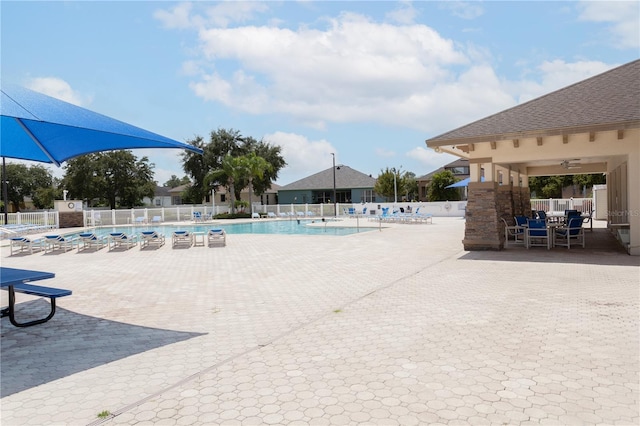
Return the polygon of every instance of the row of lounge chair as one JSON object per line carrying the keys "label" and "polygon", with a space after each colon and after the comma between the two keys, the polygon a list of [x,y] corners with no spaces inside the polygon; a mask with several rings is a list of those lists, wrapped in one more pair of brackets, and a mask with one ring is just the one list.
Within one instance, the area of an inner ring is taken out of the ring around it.
{"label": "row of lounge chair", "polygon": [[0,226],[0,237],[5,238],[9,238],[26,234],[42,232],[53,228],[54,227],[49,225],[45,225],[31,224],[27,223],[25,224],[9,224]]}
{"label": "row of lounge chair", "polygon": [[286,218],[290,219],[297,218],[312,217],[316,215],[313,212],[309,211],[305,212],[299,211],[295,212],[281,212],[277,215],[273,212],[268,212],[267,214],[267,218]]}
{"label": "row of lounge chair", "polygon": [[[86,250],[97,251],[107,246],[108,250],[123,249],[127,250],[140,244],[141,249],[148,247],[161,248],[165,243],[166,239],[163,234],[151,230],[141,232],[140,235],[117,232],[110,233],[107,237],[91,233],[81,233],[76,236],[50,235],[35,239],[24,236],[10,238],[10,255],[25,253],[32,254],[39,251],[51,252],[60,250],[66,252],[77,248],[78,252]],[[174,231],[172,238],[172,247],[182,246],[181,247],[194,245],[196,233],[185,231]],[[226,245],[226,232],[222,229],[211,229],[206,234],[208,246],[216,244]],[[201,233],[203,237],[204,243],[204,233]]]}
{"label": "row of lounge chair", "polygon": [[407,213],[409,212],[395,211],[389,214],[389,208],[382,208],[382,214],[374,217],[374,220],[378,220],[383,222],[387,222],[409,224],[428,223],[432,223],[433,214],[427,213],[420,213],[418,207],[415,212]]}

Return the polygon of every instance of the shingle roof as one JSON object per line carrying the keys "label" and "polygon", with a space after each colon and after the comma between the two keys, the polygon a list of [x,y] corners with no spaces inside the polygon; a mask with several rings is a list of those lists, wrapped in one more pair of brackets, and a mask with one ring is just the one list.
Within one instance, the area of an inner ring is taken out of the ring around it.
{"label": "shingle roof", "polygon": [[637,126],[640,121],[640,59],[629,63],[543,96],[427,140],[428,146],[437,146],[439,142],[454,140],[489,138],[500,139],[500,135],[526,134],[552,130],[558,131],[585,128],[601,128],[601,130],[614,130],[618,127],[608,129],[606,125],[620,125],[626,123]]}
{"label": "shingle roof", "polygon": [[[373,188],[376,182],[375,178],[343,165],[337,165],[335,175],[337,189],[362,188]],[[333,176],[332,167],[328,169],[281,187],[280,191],[293,190],[303,190],[326,189],[333,188]]]}
{"label": "shingle roof", "polygon": [[469,167],[469,160],[467,159],[459,158],[431,172],[416,178],[417,181],[430,180],[434,174],[435,174],[454,167]]}

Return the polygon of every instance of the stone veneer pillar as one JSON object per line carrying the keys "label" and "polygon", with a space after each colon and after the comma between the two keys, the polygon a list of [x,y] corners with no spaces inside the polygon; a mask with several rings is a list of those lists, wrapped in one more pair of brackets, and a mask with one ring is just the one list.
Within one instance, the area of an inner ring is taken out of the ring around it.
{"label": "stone veneer pillar", "polygon": [[520,187],[513,187],[506,185],[500,185],[496,182],[471,182],[468,187],[468,198],[466,215],[465,236],[463,241],[464,249],[469,251],[478,250],[501,250],[504,246],[504,225],[501,219],[504,218],[508,223],[513,224],[515,215],[530,216],[530,196],[528,188]]}
{"label": "stone veneer pillar", "polygon": [[59,228],[84,227],[83,218],[83,212],[59,212]]}

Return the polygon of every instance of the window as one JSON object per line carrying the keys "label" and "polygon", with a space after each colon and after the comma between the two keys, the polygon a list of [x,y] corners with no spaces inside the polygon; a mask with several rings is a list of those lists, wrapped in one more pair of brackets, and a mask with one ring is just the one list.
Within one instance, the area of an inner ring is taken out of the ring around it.
{"label": "window", "polygon": [[460,167],[455,167],[449,168],[449,172],[450,171],[455,175],[468,175],[469,173],[469,167],[467,166],[458,166]]}

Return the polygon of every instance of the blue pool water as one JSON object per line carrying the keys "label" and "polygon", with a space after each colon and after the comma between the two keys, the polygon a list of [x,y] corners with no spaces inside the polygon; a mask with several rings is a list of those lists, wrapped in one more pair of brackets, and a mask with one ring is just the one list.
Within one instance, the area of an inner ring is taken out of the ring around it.
{"label": "blue pool water", "polygon": [[176,230],[187,230],[193,232],[206,232],[210,229],[223,228],[227,234],[270,234],[293,235],[335,235],[340,236],[369,231],[374,228],[355,228],[324,226],[305,226],[313,221],[309,220],[301,220],[299,223],[295,220],[279,220],[275,221],[259,221],[243,223],[215,224],[214,223],[197,225],[190,224],[180,225],[159,225],[125,226],[97,228],[94,232],[98,235],[108,235],[112,232],[124,232],[128,234],[138,234],[142,231],[150,230],[154,230],[169,237]]}

